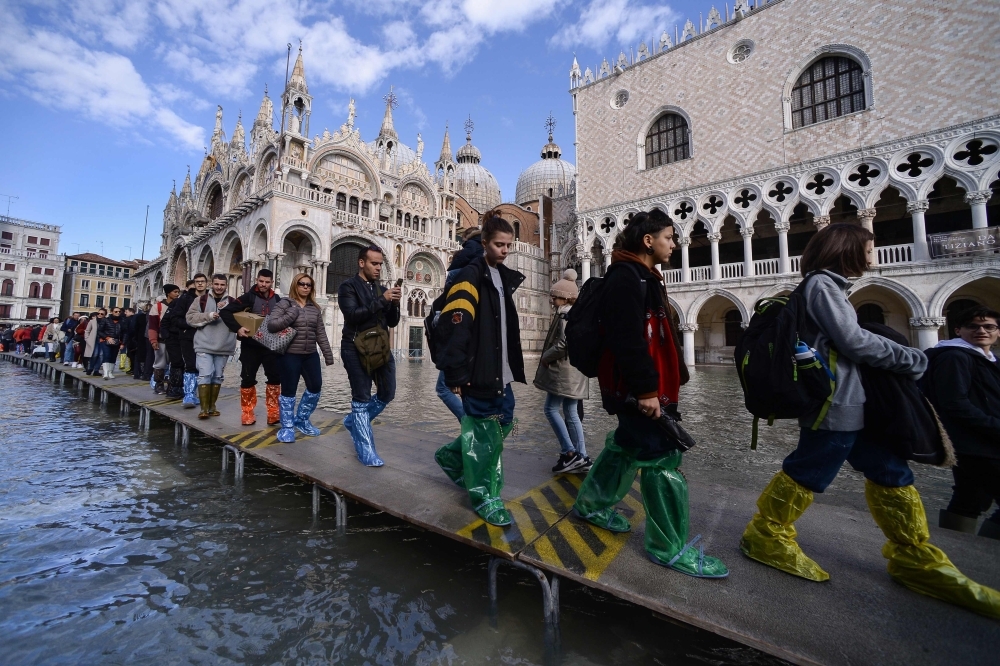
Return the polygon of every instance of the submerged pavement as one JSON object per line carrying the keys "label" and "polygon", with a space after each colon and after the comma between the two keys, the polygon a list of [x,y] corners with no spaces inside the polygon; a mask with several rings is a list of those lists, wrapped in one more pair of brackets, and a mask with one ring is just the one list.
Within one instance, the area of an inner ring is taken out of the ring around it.
{"label": "submerged pavement", "polygon": [[[815,503],[796,524],[803,549],[831,574],[831,581],[820,584],[802,580],[746,559],[738,550],[738,542],[761,488],[743,488],[723,483],[704,467],[689,473],[691,502],[691,535],[701,534],[706,552],[723,559],[732,572],[725,580],[696,580],[647,561],[643,548],[644,516],[637,483],[619,507],[633,525],[632,533],[617,536],[578,520],[568,513],[582,478],[574,475],[551,476],[551,452],[510,448],[504,453],[506,485],[503,496],[516,522],[506,529],[487,525],[471,511],[466,492],[452,484],[436,466],[432,453],[456,433],[428,433],[407,426],[407,416],[376,419],[374,431],[378,450],[387,465],[375,470],[358,464],[350,437],[341,424],[342,415],[319,409],[312,419],[323,434],[284,445],[275,440],[276,427],[263,426],[263,404],[259,405],[256,426],[240,426],[238,392],[224,388],[220,401],[221,417],[199,421],[196,409],[184,409],[179,402],[151,394],[148,384],[124,376],[109,381],[40,361],[25,361],[63,381],[62,374],[173,421],[319,485],[397,517],[502,558],[515,559],[644,606],[663,615],[736,640],[798,664],[983,664],[996,662],[994,646],[1000,644],[1000,623],[904,589],[889,578],[881,551],[885,539],[867,512],[850,506]],[[932,539],[965,574],[982,583],[1000,588],[1000,545],[995,541],[932,528]],[[173,426],[155,418],[152,427]]]}

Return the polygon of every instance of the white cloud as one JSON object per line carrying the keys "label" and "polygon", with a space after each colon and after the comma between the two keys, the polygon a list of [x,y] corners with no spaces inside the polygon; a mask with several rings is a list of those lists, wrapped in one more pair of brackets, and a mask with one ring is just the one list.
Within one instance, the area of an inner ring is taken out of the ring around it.
{"label": "white cloud", "polygon": [[640,40],[656,38],[669,25],[676,21],[678,14],[669,5],[642,5],[629,0],[591,0],[590,4],[583,9],[577,22],[563,27],[552,36],[550,43],[555,46],[567,48],[577,46],[586,46],[596,49],[602,48],[612,41],[616,45],[624,46]]}

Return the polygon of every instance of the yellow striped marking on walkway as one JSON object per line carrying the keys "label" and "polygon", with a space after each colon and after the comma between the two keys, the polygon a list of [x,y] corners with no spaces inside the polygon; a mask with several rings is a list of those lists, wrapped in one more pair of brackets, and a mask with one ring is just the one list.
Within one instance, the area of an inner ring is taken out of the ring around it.
{"label": "yellow striped marking on walkway", "polygon": [[[258,450],[282,443],[275,438],[280,426],[275,426],[260,430],[248,430],[222,436],[224,440],[243,449],[252,450]],[[336,433],[344,429],[340,419],[328,419],[314,420],[313,424],[320,429],[320,436]],[[297,430],[297,439],[303,437]]]}

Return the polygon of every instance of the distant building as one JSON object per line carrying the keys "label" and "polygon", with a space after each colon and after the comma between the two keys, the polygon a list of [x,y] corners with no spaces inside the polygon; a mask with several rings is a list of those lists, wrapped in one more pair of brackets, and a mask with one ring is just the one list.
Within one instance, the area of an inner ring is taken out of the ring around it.
{"label": "distant building", "polygon": [[888,324],[922,349],[950,336],[947,317],[975,303],[1000,308],[1000,254],[993,250],[935,252],[934,234],[959,234],[995,244],[1000,230],[1000,100],[995,69],[1000,57],[995,4],[961,0],[946,3],[789,0],[769,2],[740,0],[723,17],[714,8],[700,27],[689,20],[681,34],[664,32],[657,43],[583,71],[575,59],[570,72],[570,92],[576,117],[577,165],[576,210],[556,213],[558,234],[553,250],[560,266],[577,266],[583,279],[604,273],[617,237],[633,214],[657,207],[672,218],[680,244],[664,272],[668,294],[682,332],[686,363],[732,363],[734,346],[760,298],[789,293],[800,280],[799,258],[807,242],[821,228],[836,221],[860,225],[874,232],[878,265],[854,282],[849,295],[860,320]]}
{"label": "distant building", "polygon": [[43,321],[58,314],[64,261],[64,256],[57,254],[61,230],[59,226],[43,224],[0,215],[0,324],[13,324],[31,321]]}
{"label": "distant building", "polygon": [[65,317],[74,312],[91,312],[101,308],[132,307],[133,303],[134,275],[140,264],[136,261],[117,261],[92,253],[65,256],[65,271],[62,286],[61,316]]}

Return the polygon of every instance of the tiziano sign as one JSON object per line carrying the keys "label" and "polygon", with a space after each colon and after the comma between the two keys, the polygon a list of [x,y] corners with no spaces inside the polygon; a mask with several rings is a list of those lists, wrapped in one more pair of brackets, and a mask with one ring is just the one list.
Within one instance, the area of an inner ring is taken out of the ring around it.
{"label": "tiziano sign", "polygon": [[935,259],[973,254],[997,252],[1000,248],[1000,227],[990,227],[949,233],[933,234],[928,236],[931,256]]}

